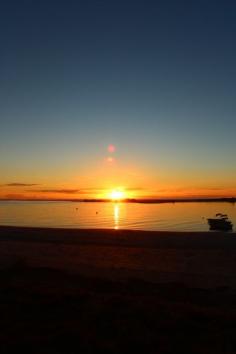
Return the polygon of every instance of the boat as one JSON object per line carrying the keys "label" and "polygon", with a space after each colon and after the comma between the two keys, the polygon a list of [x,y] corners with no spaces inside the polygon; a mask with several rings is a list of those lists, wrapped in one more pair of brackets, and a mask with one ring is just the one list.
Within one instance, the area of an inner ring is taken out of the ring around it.
{"label": "boat", "polygon": [[233,227],[233,226],[232,222],[229,220],[227,215],[225,214],[218,213],[214,216],[216,216],[216,218],[209,218],[208,220],[207,218],[210,229],[211,230],[230,231],[231,231]]}

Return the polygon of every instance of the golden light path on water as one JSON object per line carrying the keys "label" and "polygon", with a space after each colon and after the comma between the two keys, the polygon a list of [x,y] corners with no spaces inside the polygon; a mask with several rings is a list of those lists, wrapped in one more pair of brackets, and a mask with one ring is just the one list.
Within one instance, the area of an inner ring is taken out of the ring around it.
{"label": "golden light path on water", "polygon": [[114,204],[114,229],[116,229],[116,231],[119,227],[119,215],[120,209],[119,204],[115,203],[117,204]]}
{"label": "golden light path on water", "polygon": [[98,203],[86,202],[24,202],[18,202],[2,201],[0,204],[0,225],[30,226],[72,228],[98,228],[129,229],[183,231],[208,231],[207,218],[214,217],[216,213],[222,213],[227,214],[234,225],[234,231],[236,228],[236,204],[215,202],[207,203],[203,202],[181,203],[147,204],[116,202],[102,202]]}

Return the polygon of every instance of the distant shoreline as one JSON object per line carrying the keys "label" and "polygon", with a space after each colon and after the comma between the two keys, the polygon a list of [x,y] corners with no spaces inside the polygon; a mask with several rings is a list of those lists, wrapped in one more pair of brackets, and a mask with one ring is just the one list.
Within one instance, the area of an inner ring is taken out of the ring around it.
{"label": "distant shoreline", "polygon": [[116,202],[123,203],[155,204],[170,203],[185,203],[200,202],[198,203],[205,202],[217,202],[236,203],[236,197],[224,197],[220,198],[216,197],[217,198],[180,198],[160,199],[162,198],[154,199],[149,199],[145,198],[135,199],[136,198],[119,200],[101,199],[97,198],[91,199],[36,199],[32,198],[24,199],[0,199],[0,202],[5,201],[30,202],[34,201],[35,202],[68,202],[91,203],[118,203]]}

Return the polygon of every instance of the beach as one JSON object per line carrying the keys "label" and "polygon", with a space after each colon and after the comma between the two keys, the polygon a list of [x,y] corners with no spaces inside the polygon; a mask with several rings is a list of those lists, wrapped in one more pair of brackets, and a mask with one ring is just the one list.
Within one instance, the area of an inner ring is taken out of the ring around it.
{"label": "beach", "polygon": [[117,230],[88,230],[0,227],[1,321],[0,348],[2,353],[16,353],[21,347],[25,352],[42,353],[127,353],[132,350],[147,353],[233,353],[236,349],[235,329],[236,317],[236,277],[235,273],[236,257],[236,238],[234,233],[202,233],[156,232]]}

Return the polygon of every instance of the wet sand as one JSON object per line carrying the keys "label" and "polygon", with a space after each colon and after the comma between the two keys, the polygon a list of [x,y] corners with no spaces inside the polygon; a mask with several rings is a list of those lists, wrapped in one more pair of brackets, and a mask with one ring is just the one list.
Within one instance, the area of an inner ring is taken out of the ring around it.
{"label": "wet sand", "polygon": [[40,353],[127,353],[132,350],[145,353],[232,353],[236,351],[235,327],[236,319],[236,233],[187,233],[130,231],[110,230],[78,230],[0,227],[0,257],[1,293],[0,348],[3,353],[18,352],[21,347],[25,352]]}

